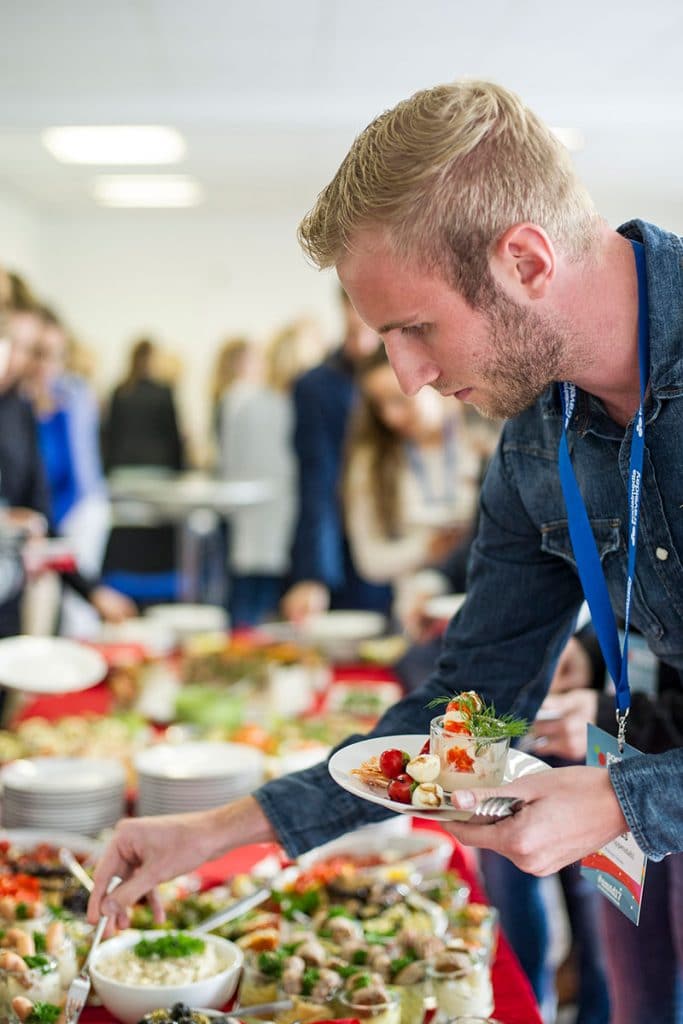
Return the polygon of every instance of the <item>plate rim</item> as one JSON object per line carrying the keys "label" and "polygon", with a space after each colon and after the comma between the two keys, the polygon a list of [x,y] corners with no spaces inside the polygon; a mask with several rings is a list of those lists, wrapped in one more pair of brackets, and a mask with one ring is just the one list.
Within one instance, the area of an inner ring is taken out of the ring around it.
{"label": "plate rim", "polygon": [[[94,687],[106,677],[108,670],[107,662],[101,653],[89,645],[66,637],[34,636],[26,633],[0,639],[0,683],[8,689],[23,691],[27,693],[58,694],[77,692]],[[18,681],[16,676],[8,676],[4,674],[7,670],[2,667],[3,657],[11,657],[13,649],[20,649],[31,645],[48,649],[52,648],[55,654],[60,650],[70,651],[78,657],[91,661],[89,669],[81,668],[81,680],[75,683],[57,685],[46,683],[46,678],[49,678],[49,671],[37,682],[24,679]]]}
{"label": "plate rim", "polygon": [[[380,741],[386,742],[387,746],[395,746],[406,749],[409,754],[414,745],[416,753],[428,738],[426,734],[398,734],[383,736],[371,736],[343,747],[336,751],[328,761],[328,771],[334,782],[352,795],[383,807],[391,813],[399,813],[434,821],[454,821],[467,822],[472,816],[472,812],[459,810],[448,805],[433,811],[416,808],[411,805],[400,804],[368,789],[361,790],[362,783],[356,783],[348,773],[339,771],[339,763],[351,749]],[[530,754],[511,748],[509,754],[534,762],[539,766],[534,771],[552,770],[549,765]]]}

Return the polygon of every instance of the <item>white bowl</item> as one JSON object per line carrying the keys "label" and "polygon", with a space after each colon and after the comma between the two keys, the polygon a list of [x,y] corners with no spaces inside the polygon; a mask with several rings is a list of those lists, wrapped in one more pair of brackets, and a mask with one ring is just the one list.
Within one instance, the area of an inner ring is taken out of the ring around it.
{"label": "white bowl", "polygon": [[[449,865],[453,850],[453,844],[450,838],[435,831],[421,829],[402,834],[389,834],[372,826],[366,827],[331,841],[300,856],[297,863],[305,870],[317,862],[333,857],[346,855],[362,857],[375,855],[387,857],[386,861],[373,870],[381,874],[383,870],[391,869],[392,864],[401,862],[409,865],[422,875],[427,876],[445,871]],[[397,817],[397,821],[409,823],[409,819]]]}
{"label": "white bowl", "polygon": [[210,605],[181,603],[150,606],[146,609],[145,616],[174,633],[177,644],[198,634],[222,632],[226,632],[229,627],[229,616],[222,606]]}
{"label": "white bowl", "polygon": [[334,660],[354,659],[357,655],[360,642],[382,635],[386,628],[386,617],[380,613],[369,611],[333,611],[312,616],[305,620],[297,627],[301,637],[305,640],[321,649],[330,658]]}
{"label": "white bowl", "polygon": [[196,932],[186,932],[216,946],[228,966],[216,975],[197,981],[182,984],[152,985],[128,984],[103,976],[98,967],[103,960],[131,948],[143,938],[157,939],[167,933],[163,931],[146,931],[128,930],[102,943],[96,952],[90,971],[93,985],[105,1008],[123,1024],[136,1024],[147,1013],[155,1009],[172,1006],[176,1002],[220,1010],[233,996],[237,987],[244,958],[242,950],[232,942],[215,935]]}

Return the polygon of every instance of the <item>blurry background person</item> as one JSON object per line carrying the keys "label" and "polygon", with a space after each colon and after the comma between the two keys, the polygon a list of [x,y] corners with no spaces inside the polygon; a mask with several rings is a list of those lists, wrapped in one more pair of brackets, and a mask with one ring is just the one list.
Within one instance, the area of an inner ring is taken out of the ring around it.
{"label": "blurry background person", "polygon": [[[8,342],[3,345],[7,355],[0,373],[0,503],[24,523],[44,521],[49,524],[51,515],[48,487],[39,448],[37,427],[30,404],[19,392],[19,384],[26,376],[32,350],[42,336],[42,318],[39,307],[26,284],[16,275],[11,275],[6,320]],[[64,581],[74,590],[90,602],[102,618],[118,622],[132,613],[134,607],[118,593],[95,579],[87,579],[77,572],[63,575]],[[0,607],[0,635],[8,636],[21,632],[21,591]],[[39,514],[39,518],[27,514],[29,510]]]}
{"label": "blurry background person", "polygon": [[[156,345],[150,338],[141,338],[131,348],[128,370],[123,380],[114,390],[103,418],[102,437],[103,464],[107,474],[132,468],[166,474],[179,472],[184,466],[184,449],[178,422],[173,391],[169,384],[156,380]],[[176,530],[170,522],[153,525],[119,525],[112,530],[105,557],[104,574],[106,580],[142,605],[177,599],[180,584],[176,556]]]}
{"label": "blurry background person", "polygon": [[150,338],[143,338],[134,343],[131,351],[128,370],[124,379],[114,390],[103,420],[102,433],[102,448],[104,467],[107,474],[116,468],[141,466],[174,471],[182,470],[184,461],[183,449],[172,388],[158,380],[155,374],[156,345]]}
{"label": "blurry background person", "polygon": [[394,589],[395,611],[399,619],[408,601],[415,572],[437,562],[471,535],[478,493],[479,455],[469,443],[463,419],[455,402],[426,387],[413,396],[404,395],[382,347],[357,365],[356,381],[362,398],[354,413],[348,441],[343,495],[346,525],[355,564],[365,578],[379,584],[390,584]]}
{"label": "blurry background person", "polygon": [[217,355],[211,381],[210,395],[211,401],[211,415],[210,426],[212,439],[218,447],[223,443],[224,437],[222,422],[223,399],[240,380],[250,385],[262,381],[262,355],[260,349],[249,338],[240,335],[225,339]]}
{"label": "blurry background person", "polygon": [[291,393],[293,381],[320,358],[322,350],[320,335],[310,321],[302,319],[286,326],[273,338],[265,353],[265,380],[263,384],[244,378],[224,392],[221,405],[220,468],[224,479],[256,479],[268,481],[274,489],[272,498],[258,505],[235,510],[230,517],[229,579],[231,620],[234,626],[252,626],[276,614],[289,566],[292,540],[296,516],[296,459],[293,447],[294,405]]}
{"label": "blurry background person", "polygon": [[48,495],[37,443],[36,425],[29,405],[19,394],[18,383],[26,368],[29,352],[40,330],[33,297],[24,282],[15,275],[8,275],[0,268],[0,502],[6,527],[7,541],[5,553],[12,563],[6,566],[6,586],[0,602],[0,637],[15,635],[21,631],[21,599],[24,582],[23,570],[9,544],[10,536],[16,536],[11,525],[31,521],[33,535],[41,535],[47,528]]}
{"label": "blurry background person", "polygon": [[362,609],[386,612],[390,609],[391,593],[387,586],[373,584],[362,578],[354,565],[344,526],[340,492],[345,438],[350,413],[356,397],[354,374],[357,363],[380,345],[380,338],[361,321],[345,293],[340,289],[344,326],[344,336],[341,346],[296,381],[293,392],[295,411],[294,443],[297,460],[298,484],[298,515],[292,554],[291,585],[283,598],[281,609],[286,618],[296,622],[327,609]]}
{"label": "blurry background person", "polygon": [[[42,330],[31,351],[22,383],[22,390],[30,400],[38,426],[39,447],[47,479],[53,528],[61,536],[67,537],[79,571],[88,578],[99,577],[111,523],[111,513],[99,454],[99,412],[95,396],[85,378],[65,371],[68,337],[63,325],[52,310],[41,307]],[[93,635],[97,629],[97,618],[92,608],[74,593],[64,593],[61,612],[60,631],[67,635],[79,636]]]}

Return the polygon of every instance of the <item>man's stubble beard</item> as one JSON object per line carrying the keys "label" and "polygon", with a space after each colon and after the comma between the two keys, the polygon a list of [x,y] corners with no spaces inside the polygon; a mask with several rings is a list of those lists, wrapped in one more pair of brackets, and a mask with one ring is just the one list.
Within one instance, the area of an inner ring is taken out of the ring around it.
{"label": "man's stubble beard", "polygon": [[493,309],[486,313],[489,320],[491,346],[495,354],[494,359],[482,363],[478,369],[482,379],[490,387],[489,400],[474,406],[487,418],[511,418],[528,409],[553,382],[565,378],[564,370],[574,334],[567,323],[543,317],[515,303],[506,296],[498,294]]}

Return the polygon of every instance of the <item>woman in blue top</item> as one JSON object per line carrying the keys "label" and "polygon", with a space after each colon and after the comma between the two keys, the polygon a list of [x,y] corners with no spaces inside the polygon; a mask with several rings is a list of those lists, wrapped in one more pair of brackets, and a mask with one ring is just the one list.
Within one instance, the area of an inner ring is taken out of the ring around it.
{"label": "woman in blue top", "polygon": [[[34,344],[24,380],[24,389],[32,404],[38,427],[39,446],[47,480],[53,530],[68,538],[75,555],[79,571],[89,578],[98,578],[110,527],[110,510],[98,450],[98,413],[96,400],[87,382],[82,378],[66,373],[64,364],[67,342],[65,330],[53,312],[43,308],[40,312],[43,326],[40,336]],[[65,633],[85,635],[96,629],[95,613],[75,593],[64,594],[60,629]]]}

